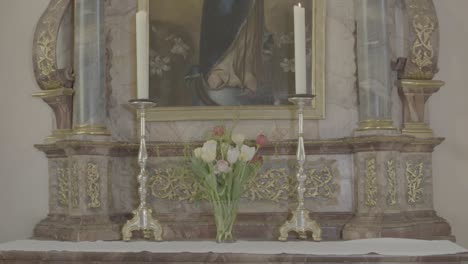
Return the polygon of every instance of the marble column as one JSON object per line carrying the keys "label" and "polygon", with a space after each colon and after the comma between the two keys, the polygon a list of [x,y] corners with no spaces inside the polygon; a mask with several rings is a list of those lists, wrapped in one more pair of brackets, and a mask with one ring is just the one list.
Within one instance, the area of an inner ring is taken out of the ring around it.
{"label": "marble column", "polygon": [[104,24],[104,0],[75,0],[75,56],[74,65],[76,81],[75,82],[75,87],[73,121],[73,129],[75,134],[104,135],[108,133],[105,125],[106,119],[106,109],[105,74],[105,47]]}
{"label": "marble column", "polygon": [[357,35],[357,54],[359,93],[359,107],[360,117],[359,130],[369,130],[394,129],[391,113],[391,92],[392,86],[390,56],[387,22],[387,1],[383,0],[355,0]]}

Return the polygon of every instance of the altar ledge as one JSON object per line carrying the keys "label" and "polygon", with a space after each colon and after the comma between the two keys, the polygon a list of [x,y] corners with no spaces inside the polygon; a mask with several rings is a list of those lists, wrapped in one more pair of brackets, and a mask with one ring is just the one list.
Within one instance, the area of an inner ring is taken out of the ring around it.
{"label": "altar ledge", "polygon": [[159,253],[220,253],[249,254],[284,254],[332,256],[340,256],[378,254],[384,256],[423,256],[450,255],[464,253],[468,253],[468,250],[450,241],[434,241],[388,238],[368,239],[348,241],[324,242],[293,241],[285,242],[250,241],[240,241],[233,243],[220,243],[205,241],[189,241],[155,242],[142,241],[126,242],[121,241],[109,242],[104,241],[90,242],[72,242],[25,240],[16,241],[0,244],[0,252],[16,251],[29,252],[59,252],[134,253],[144,252]]}

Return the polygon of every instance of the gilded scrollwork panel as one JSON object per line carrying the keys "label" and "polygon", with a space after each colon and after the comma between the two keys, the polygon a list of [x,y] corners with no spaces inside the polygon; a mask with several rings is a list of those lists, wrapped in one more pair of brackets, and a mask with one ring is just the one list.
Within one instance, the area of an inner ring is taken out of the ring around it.
{"label": "gilded scrollwork panel", "polygon": [[424,188],[423,183],[424,185],[424,163],[420,162],[414,163],[416,162],[406,161],[406,168],[405,173],[407,182],[407,186],[408,204],[415,204],[419,203],[423,201]]}
{"label": "gilded scrollwork panel", "polygon": [[375,157],[370,159],[365,160],[365,179],[366,183],[365,202],[366,206],[371,207],[375,207],[377,204],[377,198],[378,190],[377,186],[376,167],[376,161]]}
{"label": "gilded scrollwork panel", "polygon": [[62,207],[67,207],[71,206],[71,208],[78,208],[79,204],[78,174],[78,168],[76,162],[70,167],[64,166],[56,168],[57,176],[57,193],[56,191],[58,205]]}
{"label": "gilded scrollwork panel", "polygon": [[59,167],[55,170],[57,170],[57,194],[56,192],[57,197],[58,205],[62,207],[68,207],[70,199],[69,194],[69,176],[68,169],[63,167]]}
{"label": "gilded scrollwork panel", "polygon": [[41,17],[37,25],[33,43],[33,63],[35,75],[38,83],[42,90],[49,90],[72,87],[71,66],[70,69],[58,69],[57,58],[58,35],[64,17],[72,2],[71,0],[51,0],[48,7]]}
{"label": "gilded scrollwork panel", "polygon": [[[193,179],[192,173],[190,169],[183,166],[160,169],[155,169],[150,176],[150,188],[153,198],[162,199],[193,202],[197,199],[203,199],[199,193],[199,186]],[[246,185],[243,197],[252,201],[258,201],[263,200],[276,202],[285,201],[295,196],[297,181],[293,172],[286,168],[271,168],[265,170],[257,175]],[[335,168],[328,165],[323,166],[306,170],[307,174],[305,198],[328,200],[335,197],[337,189]]]}
{"label": "gilded scrollwork panel", "polygon": [[101,194],[100,187],[100,175],[98,169],[98,165],[94,163],[88,163],[87,165],[86,186],[86,193],[89,199],[88,205],[87,203],[88,208],[100,208],[101,206],[101,202],[100,198]]}
{"label": "gilded scrollwork panel", "polygon": [[150,184],[148,185],[154,198],[172,200],[183,201],[188,201],[192,202],[196,199],[199,188],[199,186],[193,179],[192,173],[186,166],[182,166],[175,168],[155,169],[149,180]]}
{"label": "gilded scrollwork panel", "polygon": [[71,207],[75,209],[79,207],[79,194],[78,175],[78,166],[76,163],[72,163],[74,164],[69,168],[69,172],[70,178],[69,177],[70,185],[70,197]]}
{"label": "gilded scrollwork panel", "polygon": [[438,21],[434,5],[432,0],[403,0],[403,7],[406,12],[408,22],[406,36],[409,48],[409,52],[404,71],[401,77],[403,79],[426,80],[431,80],[438,71],[438,66],[439,30]]}
{"label": "gilded scrollwork panel", "polygon": [[387,179],[388,187],[387,185],[388,190],[387,197],[387,204],[391,206],[397,205],[397,187],[396,168],[396,164],[395,160],[391,160],[387,161]]}
{"label": "gilded scrollwork panel", "polygon": [[289,191],[290,191],[289,184],[288,173],[285,168],[280,168],[278,169],[270,169],[263,172],[259,174],[250,182],[246,188],[244,196],[246,198],[253,201],[258,200],[269,200],[277,202],[281,200],[287,200]]}

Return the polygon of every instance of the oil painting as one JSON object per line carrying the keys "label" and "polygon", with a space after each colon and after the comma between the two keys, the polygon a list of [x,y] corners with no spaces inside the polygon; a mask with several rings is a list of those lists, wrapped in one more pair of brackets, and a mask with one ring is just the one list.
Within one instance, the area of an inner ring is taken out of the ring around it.
{"label": "oil painting", "polygon": [[[150,97],[155,98],[162,107],[212,106],[237,106],[241,105],[279,106],[288,104],[288,95],[294,94],[294,43],[293,6],[297,4],[298,0],[185,0],[181,1],[167,0],[149,0],[150,20]],[[306,10],[306,46],[308,74],[308,90],[312,93],[312,79],[313,33],[312,17],[313,0],[303,0],[302,4]]]}

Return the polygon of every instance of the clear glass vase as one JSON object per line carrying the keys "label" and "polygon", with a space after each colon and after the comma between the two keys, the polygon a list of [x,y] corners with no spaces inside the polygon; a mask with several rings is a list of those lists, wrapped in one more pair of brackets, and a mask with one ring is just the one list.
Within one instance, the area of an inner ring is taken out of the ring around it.
{"label": "clear glass vase", "polygon": [[234,242],[235,240],[232,232],[235,221],[237,216],[239,200],[220,200],[216,201],[212,201],[213,212],[217,231],[216,236],[216,241],[219,243],[225,243]]}

